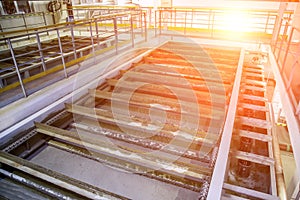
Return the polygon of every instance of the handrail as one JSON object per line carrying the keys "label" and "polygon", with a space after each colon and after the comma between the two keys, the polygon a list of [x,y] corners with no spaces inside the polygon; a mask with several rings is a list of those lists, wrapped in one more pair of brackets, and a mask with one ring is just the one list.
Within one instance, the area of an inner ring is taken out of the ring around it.
{"label": "handrail", "polygon": [[[0,40],[11,38],[19,37],[22,36],[26,36],[29,34],[34,34],[38,31],[49,31],[54,30],[58,28],[62,28],[71,25],[75,25],[92,22],[95,20],[106,20],[115,17],[120,17],[125,16],[129,14],[133,14],[130,12],[124,12],[122,13],[116,13],[98,16],[97,16],[92,19],[83,19],[70,22],[64,22],[50,25],[32,28],[27,29],[19,30],[4,32],[0,32],[0,36],[4,36],[5,37],[0,38]],[[10,36],[6,36],[4,35],[9,35],[16,34],[19,33],[26,33],[24,34]]]}
{"label": "handrail", "polygon": [[[229,8],[224,7],[220,8],[221,7],[201,7],[197,6],[193,7],[186,7],[176,6],[172,6],[172,8],[168,7],[164,7],[158,6],[157,9],[172,9],[176,10],[180,9],[185,10],[237,10],[242,12],[247,11],[262,12],[273,12],[277,14],[278,13],[278,9],[255,9],[237,8],[233,8],[227,7]],[[153,6],[143,6],[140,8],[145,9],[155,9],[155,7]],[[294,12],[294,10],[286,10],[287,13],[289,13],[293,14]]]}
{"label": "handrail", "polygon": [[139,8],[139,6],[134,4],[130,5],[102,5],[86,4],[82,4],[80,5],[72,5],[72,8],[75,9],[87,9],[91,8],[96,9],[122,9],[135,8]]}
{"label": "handrail", "polygon": [[[276,9],[255,9],[237,8],[227,8],[209,7],[174,7],[165,9],[167,8],[165,7],[158,7],[158,9],[168,10],[180,10],[187,11],[192,10],[199,11],[197,10],[202,11],[200,10],[207,11],[213,10],[220,11],[230,11],[234,10],[242,12],[248,12],[246,11],[257,12],[273,12],[277,14],[278,12],[278,10]],[[293,14],[295,12],[292,10],[287,10],[284,12]]]}
{"label": "handrail", "polygon": [[[68,76],[66,68],[77,62],[81,62],[83,57],[88,53],[88,58],[98,55],[102,47],[112,50],[114,47],[117,54],[120,44],[124,44],[131,41],[131,47],[135,45],[135,35],[139,35],[147,40],[146,20],[144,12],[139,11],[126,11],[103,15],[87,19],[83,19],[35,28],[1,33],[2,37],[0,40],[5,46],[3,46],[12,52],[9,56],[7,51],[3,51],[8,56],[2,56],[0,60],[3,64],[1,71],[0,82],[0,93],[1,93],[16,87],[21,86],[25,98],[28,95],[23,84],[49,74],[49,71],[54,71],[63,70],[66,78]],[[27,37],[38,46],[32,46],[29,51],[25,50],[18,51],[16,47],[20,45],[17,43],[27,40]],[[7,83],[8,78],[16,75],[16,69],[18,73],[18,82]],[[41,43],[40,36],[46,37],[43,39],[55,39],[50,46],[46,43]],[[130,35],[129,39],[118,40],[120,34]],[[43,34],[50,32],[56,34],[55,38],[49,37]],[[37,75],[33,69],[41,67]],[[70,56],[72,61],[65,60]],[[14,61],[13,65],[10,60]],[[136,29],[140,31],[132,31]],[[66,39],[63,38],[68,35]],[[18,45],[11,45],[15,43]],[[59,61],[62,65],[58,64]]]}
{"label": "handrail", "polygon": [[[160,35],[168,34],[167,35],[174,34],[195,37],[203,36],[212,38],[221,37],[228,37],[230,33],[238,33],[245,34],[244,37],[248,36],[255,40],[266,39],[270,38],[274,30],[275,20],[277,17],[277,13],[273,10],[254,10],[249,9],[239,10],[235,10],[238,12],[229,12],[234,9],[223,9],[219,8],[215,10],[212,8],[179,9],[171,8],[157,9],[154,14],[155,19],[154,21],[155,33],[157,36],[157,29]],[[232,30],[232,27],[227,25],[232,22],[229,20],[235,20],[240,14],[242,18],[233,23],[237,23],[236,29]],[[294,11],[288,11],[284,13],[289,19]],[[248,20],[242,24],[240,20]],[[176,30],[176,32],[172,32],[172,30]],[[229,34],[221,34],[225,32]]]}

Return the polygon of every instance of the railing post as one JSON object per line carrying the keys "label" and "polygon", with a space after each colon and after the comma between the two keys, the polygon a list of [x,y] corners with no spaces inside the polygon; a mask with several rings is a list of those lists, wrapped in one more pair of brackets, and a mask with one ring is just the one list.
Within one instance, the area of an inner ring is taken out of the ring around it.
{"label": "railing post", "polygon": [[291,87],[292,79],[293,81],[294,74],[296,67],[296,66],[298,63],[297,59],[292,66],[292,67],[288,81],[286,89],[287,93]]}
{"label": "railing post", "polygon": [[130,14],[130,27],[131,39],[132,47],[134,47],[134,36],[133,23],[132,14]]}
{"label": "railing post", "polygon": [[269,24],[270,12],[268,10],[268,14],[267,18],[264,32],[267,33],[268,25]]}
{"label": "railing post", "polygon": [[143,12],[140,8],[139,17],[140,25],[141,31],[141,35],[143,35],[143,27],[142,29],[143,25],[143,21],[142,23],[143,19],[142,21],[143,17]]}
{"label": "railing post", "polygon": [[177,17],[176,9],[174,11],[174,27],[176,27],[176,18],[177,20],[176,15]]}
{"label": "railing post", "polygon": [[94,21],[95,25],[96,34],[97,42],[98,47],[99,45],[99,33],[98,26],[98,22],[95,18],[95,23]]}
{"label": "railing post", "polygon": [[114,30],[115,38],[115,46],[116,54],[118,54],[118,33],[117,24],[117,20],[115,16],[113,19]]}
{"label": "railing post", "polygon": [[[44,25],[47,26],[47,20],[46,22],[45,12],[42,12],[42,16],[44,21]],[[49,32],[47,30],[47,35],[49,35]]]}
{"label": "railing post", "polygon": [[174,26],[173,25],[173,13],[172,9],[169,9],[170,15],[170,27]]}
{"label": "railing post", "polygon": [[75,41],[74,30],[73,26],[74,26],[73,22],[70,22],[69,26],[70,25],[71,36],[72,46],[74,53],[74,59],[77,59],[77,55]]}
{"label": "railing post", "polygon": [[10,50],[14,65],[15,65],[16,70],[18,77],[22,90],[24,97],[27,97],[27,95],[23,82],[18,66],[15,56],[13,48],[11,42],[12,41],[8,38],[7,40],[8,44]]}
{"label": "railing post", "polygon": [[215,37],[214,36],[214,22],[215,16],[215,12],[212,12],[212,18],[211,31],[211,38]]}
{"label": "railing post", "polygon": [[272,34],[274,37],[274,34],[276,34],[276,40],[272,39],[275,38],[275,37],[272,38],[271,45],[273,45],[273,53],[275,56],[275,54],[277,47],[279,33],[281,28],[281,23],[283,22],[280,22],[280,27],[278,27],[278,31],[275,33],[275,32],[277,24],[278,20],[279,22],[279,16],[277,13],[275,20],[275,21],[273,29]]}
{"label": "railing post", "polygon": [[282,49],[282,48],[284,41],[284,37],[286,34],[288,25],[288,21],[287,20],[285,27],[283,35],[281,41],[279,51],[277,56],[278,56],[277,58],[277,62],[279,62],[280,56]]}
{"label": "railing post", "polygon": [[147,36],[148,38],[147,33],[147,18],[146,13],[143,13],[144,19],[145,33],[145,42],[147,42]]}
{"label": "railing post", "polygon": [[294,28],[293,26],[292,29],[293,30],[291,30],[289,39],[287,49],[286,47],[286,51],[284,57],[284,58],[281,69],[280,70],[281,74],[282,73],[285,67],[285,64],[287,59],[287,55],[288,55],[291,42],[293,36]]}
{"label": "railing post", "polygon": [[192,14],[191,19],[191,28],[193,28],[194,18],[194,13],[195,13],[194,9],[192,9],[192,13],[190,14]]}
{"label": "railing post", "polygon": [[64,59],[64,55],[61,41],[59,31],[59,29],[56,29],[58,42],[61,56],[62,62],[63,65],[65,78],[66,78],[68,77],[66,69],[66,67]]}
{"label": "railing post", "polygon": [[46,71],[46,67],[43,53],[40,39],[38,32],[36,32],[36,36],[37,44],[40,55],[40,57],[42,64],[43,71]]}
{"label": "railing post", "polygon": [[186,35],[186,28],[187,24],[186,26],[187,20],[187,11],[185,11],[185,15],[184,24],[184,35]]}
{"label": "railing post", "polygon": [[94,60],[95,63],[95,53],[94,40],[92,30],[92,23],[90,20],[89,24],[90,28],[90,33],[92,48],[92,52]]}
{"label": "railing post", "polygon": [[159,10],[159,32],[160,36],[162,32],[161,27],[162,29],[162,10]]}
{"label": "railing post", "polygon": [[157,37],[157,10],[155,10],[154,13],[154,19],[155,17],[154,22],[154,27],[155,33],[155,37]]}
{"label": "railing post", "polygon": [[[26,30],[27,34],[28,33],[27,28],[28,30],[27,22],[26,24],[25,14],[22,14],[23,22],[24,22],[24,26]],[[28,36],[27,36],[29,40],[30,38],[29,34]]]}

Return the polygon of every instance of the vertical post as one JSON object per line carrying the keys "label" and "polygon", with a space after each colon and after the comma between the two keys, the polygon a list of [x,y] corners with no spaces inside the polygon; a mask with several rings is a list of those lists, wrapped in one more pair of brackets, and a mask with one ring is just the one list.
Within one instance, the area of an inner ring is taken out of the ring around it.
{"label": "vertical post", "polygon": [[[277,22],[277,20],[281,22],[279,23],[277,32],[275,33],[276,35],[276,40],[274,42],[274,51],[273,52],[275,56],[276,47],[277,49],[278,37],[279,37],[282,25],[282,21],[284,21],[282,19],[278,19],[279,17],[277,14],[275,22],[276,20]],[[273,34],[274,36],[274,32],[273,30]],[[275,24],[276,26],[276,23]],[[274,28],[275,30],[275,27]],[[280,49],[279,50],[280,52]]]}
{"label": "vertical post", "polygon": [[284,57],[284,58],[280,72],[282,73],[284,69],[287,58],[289,51],[290,46],[293,35],[294,29],[294,27],[292,27],[292,28],[289,39],[287,49],[286,47],[286,51]]}
{"label": "vertical post", "polygon": [[275,25],[274,23],[273,33],[272,37],[271,44],[274,44],[274,50],[273,52],[275,56],[275,52],[277,48],[278,37],[279,37],[282,25],[284,13],[286,9],[288,4],[286,3],[280,3],[279,9],[277,14],[276,16]]}
{"label": "vertical post", "polygon": [[194,15],[195,12],[193,8],[192,10],[192,11],[191,15],[192,13],[191,20],[191,29],[193,27]]}
{"label": "vertical post", "polygon": [[268,14],[266,23],[264,32],[267,33],[268,25],[269,24],[270,12],[268,10]]}
{"label": "vertical post", "polygon": [[170,19],[171,17],[170,21],[170,25],[172,28],[173,24],[173,12],[170,8],[169,10],[170,14]]}
{"label": "vertical post", "polygon": [[26,91],[24,86],[20,72],[18,66],[15,56],[13,48],[11,42],[12,41],[8,38],[7,40],[8,44],[11,54],[16,70],[18,77],[22,90],[24,97],[27,97]]}
{"label": "vertical post", "polygon": [[38,32],[36,32],[36,36],[37,44],[40,55],[40,57],[42,64],[43,71],[46,71],[46,69],[44,57],[41,44],[40,38]]}
{"label": "vertical post", "polygon": [[92,52],[94,60],[95,63],[95,53],[94,40],[92,30],[92,23],[90,20],[89,24],[90,28],[90,33],[92,48]]}
{"label": "vertical post", "polygon": [[157,10],[155,10],[154,13],[154,27],[155,33],[155,37],[157,37]]}
{"label": "vertical post", "polygon": [[134,47],[134,36],[133,23],[132,14],[130,14],[130,27],[131,39],[132,47]]}
{"label": "vertical post", "polygon": [[280,47],[277,57],[277,62],[279,62],[281,51],[282,53],[282,49],[285,38],[284,37],[286,34],[288,25],[288,21],[287,21],[285,26],[283,35],[282,36]]}
{"label": "vertical post", "polygon": [[[44,21],[44,25],[47,26],[47,20],[46,22],[45,12],[42,12],[42,16]],[[47,30],[47,35],[49,35],[49,32]]]}
{"label": "vertical post", "polygon": [[186,30],[187,16],[187,11],[185,11],[185,15],[184,24],[184,35],[186,35]]}
{"label": "vertical post", "polygon": [[115,16],[113,19],[114,28],[115,40],[115,46],[116,54],[118,54],[118,33],[117,24],[117,20]]}
{"label": "vertical post", "polygon": [[72,46],[74,53],[74,59],[77,59],[77,55],[75,42],[74,29],[73,30],[74,23],[73,22],[69,22],[71,23],[70,26],[71,36]]}
{"label": "vertical post", "polygon": [[287,89],[286,87],[287,93],[291,87],[291,84],[294,77],[294,73],[296,68],[296,66],[298,63],[298,61],[296,60],[293,65],[290,73],[289,79],[287,85]]}
{"label": "vertical post", "polygon": [[[212,11],[210,8],[208,16],[208,30],[211,30],[211,15]],[[201,12],[200,11],[200,13],[201,13]]]}
{"label": "vertical post", "polygon": [[14,1],[14,5],[16,9],[16,13],[19,13],[20,12],[19,9],[17,2],[18,1]]}
{"label": "vertical post", "polygon": [[144,19],[145,33],[145,42],[147,42],[147,36],[148,38],[147,33],[147,17],[146,13],[143,13]]}
{"label": "vertical post", "polygon": [[176,8],[174,11],[174,27],[176,27],[176,21],[177,17]]}
{"label": "vertical post", "polygon": [[98,22],[95,18],[94,24],[95,23],[96,36],[97,40],[97,44],[99,47],[99,31],[98,26]]}
{"label": "vertical post", "polygon": [[211,38],[215,37],[214,36],[214,27],[215,23],[214,25],[215,21],[214,23],[215,17],[215,13],[213,10],[212,15],[212,19],[211,32]]}
{"label": "vertical post", "polygon": [[148,15],[149,22],[147,23],[149,23],[148,26],[149,27],[151,27],[152,19],[152,8],[148,8],[147,11],[146,17]]}
{"label": "vertical post", "polygon": [[[141,35],[143,35],[143,27],[142,29],[143,23],[142,21],[143,17],[143,12],[140,8],[139,18],[140,18],[139,22],[140,20]],[[138,27],[137,26],[137,28],[138,28]]]}
{"label": "vertical post", "polygon": [[159,32],[160,36],[162,32],[161,27],[162,29],[162,10],[159,10]]}
{"label": "vertical post", "polygon": [[79,13],[80,9],[76,9],[77,15],[77,19],[79,19]]}
{"label": "vertical post", "polygon": [[[24,27],[25,27],[27,34],[28,32],[28,30],[26,29],[28,29],[25,17],[25,14],[22,14],[22,18],[24,23]],[[28,36],[27,36],[29,40],[30,38],[29,34]]]}
{"label": "vertical post", "polygon": [[68,77],[66,69],[66,67],[64,59],[64,55],[61,41],[59,31],[59,29],[56,29],[57,33],[57,37],[60,51],[62,62],[63,65],[65,78],[67,78]]}
{"label": "vertical post", "polygon": [[52,12],[53,24],[56,24],[55,15],[54,16],[55,8],[55,4],[54,3],[50,4],[52,5]]}
{"label": "vertical post", "polygon": [[27,30],[28,26],[27,28],[26,18],[25,20],[25,14],[22,14],[22,16],[24,24],[25,29]]}
{"label": "vertical post", "polygon": [[44,25],[47,26],[46,17],[45,19],[45,14],[46,13],[42,12],[43,22],[44,20]]}

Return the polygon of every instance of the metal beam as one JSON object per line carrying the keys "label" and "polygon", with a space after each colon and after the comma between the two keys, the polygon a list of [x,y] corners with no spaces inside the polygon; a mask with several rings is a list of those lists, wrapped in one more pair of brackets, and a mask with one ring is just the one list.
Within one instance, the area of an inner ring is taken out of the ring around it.
{"label": "metal beam", "polygon": [[[172,86],[186,88],[195,88],[196,90],[203,91],[207,91],[211,90],[215,93],[222,93],[229,91],[231,88],[231,86],[224,84],[220,84],[220,79],[212,78],[208,77],[204,80],[198,77],[194,76],[191,77],[194,77],[189,79],[189,75],[183,75],[179,73],[172,76],[171,77],[170,73],[165,72],[155,73],[155,79],[152,77],[154,77],[153,73],[129,71],[125,73],[123,77],[126,78],[132,78],[135,80],[144,81],[142,82],[161,84],[168,86]],[[186,81],[190,84],[182,84],[182,82],[178,81],[179,76],[181,81],[183,76]],[[216,82],[211,82],[208,88],[208,84],[207,81],[211,81],[215,81]],[[198,78],[198,80],[192,79],[195,78]]]}
{"label": "metal beam", "polygon": [[[180,96],[182,100],[191,102],[195,102],[194,97],[190,97],[193,92],[197,98],[198,103],[202,105],[209,105],[213,103],[214,103],[214,106],[218,106],[211,98],[212,94],[211,93],[207,91],[193,91],[189,89],[171,86],[166,87],[171,91],[176,92],[176,96],[172,92],[166,91],[166,88],[162,88],[162,86],[158,84],[150,84],[145,82],[133,81],[135,82],[124,80],[108,79],[107,84],[111,86],[121,88],[129,91],[133,91],[137,89],[139,90],[134,92],[141,92],[148,93],[160,96],[168,96],[172,97],[177,98],[177,96]],[[227,96],[222,95],[218,94],[213,94],[214,95],[214,99],[215,101],[219,102],[219,106],[223,108],[224,108],[224,104],[225,102],[224,97],[227,101]],[[144,87],[139,87],[142,85]]]}
{"label": "metal beam", "polygon": [[237,107],[239,93],[240,89],[240,86],[242,75],[245,50],[241,49],[240,57],[238,65],[234,84],[227,114],[223,132],[222,134],[220,146],[215,166],[212,177],[208,194],[207,199],[212,200],[221,199],[221,195],[224,181],[225,177],[226,167],[228,160],[229,153],[232,135],[234,124]]}
{"label": "metal beam", "polygon": [[[66,104],[66,110],[74,114],[78,114],[84,116],[96,119],[102,122],[110,124],[117,124],[128,129],[138,131],[139,136],[143,135],[149,137],[149,135],[152,135],[154,130],[160,130],[158,129],[162,126],[161,125],[156,123],[152,124],[150,129],[148,125],[144,125],[140,122],[134,122],[132,119],[125,115],[123,115],[119,113],[117,119],[112,118],[107,115],[110,113],[105,113],[98,109],[89,108],[81,106],[76,105],[72,105]],[[187,127],[183,127],[179,130],[183,131],[181,133],[178,137],[184,139],[188,141],[192,139],[198,141],[198,142],[202,142],[208,145],[213,145],[216,139],[212,137],[208,139],[209,138],[205,138],[207,134],[206,132],[201,132],[197,130],[192,130]],[[173,136],[174,133],[171,131],[161,130],[156,134],[160,134],[163,136]],[[197,137],[192,135],[196,132],[194,131],[198,131],[197,133]]]}
{"label": "metal beam", "polygon": [[282,104],[282,106],[286,116],[287,125],[289,130],[289,134],[291,142],[293,148],[294,156],[296,164],[298,175],[300,171],[300,144],[299,146],[300,138],[300,129],[299,120],[298,120],[296,115],[295,114],[295,110],[285,86],[282,75],[281,74],[275,58],[272,52],[270,46],[269,48],[269,56],[270,64],[272,68],[275,78],[277,87],[279,88],[280,96]]}
{"label": "metal beam", "polygon": [[271,129],[272,127],[271,123],[268,121],[250,117],[239,116],[238,115],[237,120],[239,120],[239,123],[245,125],[249,126],[262,128],[267,129]]}
{"label": "metal beam", "polygon": [[262,141],[266,142],[270,142],[272,141],[272,137],[268,135],[256,132],[248,131],[247,130],[235,129],[235,131],[234,132],[238,134],[241,137],[247,137],[253,139]]}
{"label": "metal beam", "polygon": [[239,103],[239,107],[242,108],[250,109],[253,110],[257,111],[268,112],[268,109],[264,106],[260,106],[252,104],[244,103]]}
{"label": "metal beam", "polygon": [[[90,134],[88,132],[84,132],[88,134],[80,134],[80,136],[75,132],[70,131],[47,125],[39,123],[35,123],[38,132],[53,137],[75,144],[77,146],[83,146],[86,148],[94,150],[110,156],[116,157],[119,159],[124,159],[128,162],[133,162],[141,164],[148,167],[152,169],[163,171],[169,174],[173,174],[180,177],[187,177],[191,180],[199,181],[208,177],[206,176],[211,174],[210,168],[206,167],[200,167],[197,165],[198,168],[193,167],[194,171],[188,170],[183,171],[185,172],[178,171],[181,169],[182,170],[187,164],[190,168],[193,165],[189,159],[184,159],[190,161],[182,163],[181,162],[177,163],[172,160],[173,156],[181,160],[180,156],[174,155],[164,152],[160,151],[159,154],[151,154],[143,153],[143,148],[139,146],[139,147],[133,144],[129,144],[126,142],[119,141],[118,143],[112,143],[112,139],[106,138],[100,135]],[[167,166],[160,164],[162,163],[167,163]]]}
{"label": "metal beam", "polygon": [[274,165],[274,159],[272,159],[272,158],[260,155],[247,152],[239,151],[231,151],[232,155],[238,159],[247,160],[251,162],[260,164],[269,166]]}
{"label": "metal beam", "polygon": [[233,185],[226,183],[224,183],[224,189],[226,189],[240,193],[253,197],[255,197],[260,199],[269,200],[279,200],[279,198],[275,196],[265,193],[254,190],[249,189],[242,187]]}
{"label": "metal beam", "polygon": [[233,67],[234,65],[225,64],[213,63],[213,61],[209,62],[201,61],[194,61],[182,59],[166,58],[148,57],[146,57],[145,60],[146,63],[161,64],[170,64],[186,66],[193,66],[197,68],[198,67],[210,69],[215,69],[215,67],[219,69],[220,70],[228,70],[233,72],[235,68]]}
{"label": "metal beam", "polygon": [[106,199],[104,198],[113,199],[127,199],[124,197],[122,197],[88,184],[74,179],[72,178],[51,170],[38,165],[36,165],[28,161],[12,155],[8,153],[0,151],[0,162],[7,165],[22,171],[26,173],[39,178],[43,180],[54,184],[60,187],[74,192],[78,194],[86,197],[92,199]]}
{"label": "metal beam", "polygon": [[[223,112],[222,110],[218,108],[214,108],[214,111],[210,108],[199,107],[199,104],[198,104],[194,102],[180,101],[180,102],[176,99],[174,99],[166,97],[158,97],[160,96],[138,93],[133,94],[135,95],[131,95],[131,98],[129,102],[125,101],[127,100],[129,94],[126,94],[125,90],[121,93],[113,92],[109,92],[97,90],[89,90],[90,95],[96,98],[106,99],[111,101],[118,102],[146,107],[151,107],[151,105],[155,105],[157,104],[164,105],[168,105],[163,109],[166,111],[170,111],[179,113],[186,112],[190,115],[196,116],[200,116],[212,118],[208,116],[212,114],[213,113],[218,116],[213,118],[223,117]],[[199,113],[194,113],[196,107],[201,112],[201,116]]]}

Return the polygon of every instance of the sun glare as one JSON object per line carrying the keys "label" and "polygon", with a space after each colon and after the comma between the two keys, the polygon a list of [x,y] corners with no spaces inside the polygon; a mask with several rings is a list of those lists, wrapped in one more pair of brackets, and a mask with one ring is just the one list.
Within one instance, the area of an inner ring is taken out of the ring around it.
{"label": "sun glare", "polygon": [[248,14],[244,12],[238,11],[232,11],[224,14],[224,17],[222,21],[222,29],[224,30],[238,32],[250,32],[251,30],[250,16],[248,16]]}

